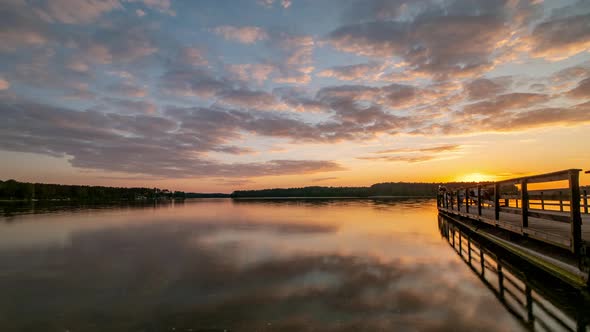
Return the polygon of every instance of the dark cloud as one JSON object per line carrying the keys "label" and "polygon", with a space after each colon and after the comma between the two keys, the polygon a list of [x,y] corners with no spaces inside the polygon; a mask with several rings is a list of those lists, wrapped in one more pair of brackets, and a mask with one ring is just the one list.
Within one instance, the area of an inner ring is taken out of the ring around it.
{"label": "dark cloud", "polygon": [[399,57],[408,70],[438,78],[453,77],[467,77],[486,72],[495,66],[495,57],[502,53],[497,50],[503,44],[509,45],[507,37],[512,29],[517,31],[535,17],[541,6],[530,2],[490,1],[465,1],[461,0],[437,2],[431,1],[382,1],[374,0],[367,3],[355,4],[352,8],[359,8],[356,23],[345,25],[333,31],[328,35],[328,39],[336,49],[361,55],[386,58]]}
{"label": "dark cloud", "polygon": [[0,40],[3,40],[0,44],[0,53],[11,53],[20,48],[27,47],[37,47],[46,44],[50,38],[49,33],[52,29],[48,27],[44,22],[40,21],[35,12],[30,9],[24,1],[16,0],[7,0],[2,3],[0,10]]}
{"label": "dark cloud", "polygon": [[[211,176],[238,177],[292,174],[306,174],[344,169],[335,162],[318,160],[273,160],[265,162],[243,163],[223,163],[203,158],[202,153],[208,151],[217,151],[229,153],[251,152],[246,148],[234,147],[225,144],[231,139],[239,136],[238,130],[260,131],[262,135],[298,135],[297,129],[285,124],[285,133],[277,133],[275,124],[285,119],[274,118],[262,119],[267,122],[260,124],[246,113],[214,111],[205,109],[188,111],[170,111],[177,121],[168,118],[142,115],[124,115],[94,111],[75,111],[29,103],[5,104],[0,105],[4,120],[0,126],[1,149],[11,151],[28,152],[71,157],[70,163],[75,167],[136,174],[149,174],[162,177],[188,177]],[[291,124],[301,124],[293,119]],[[251,121],[242,124],[242,119]]]}
{"label": "dark cloud", "polygon": [[529,39],[532,54],[539,57],[543,57],[552,60],[561,60],[588,50],[590,46],[590,14],[579,15],[551,19],[536,26],[533,31]]}
{"label": "dark cloud", "polygon": [[157,110],[157,106],[153,103],[141,100],[133,100],[127,99],[106,97],[101,100],[106,104],[104,105],[100,105],[94,108],[98,110],[105,110],[110,111],[114,113],[127,114],[155,114]]}
{"label": "dark cloud", "polygon": [[354,80],[364,80],[371,81],[378,80],[384,65],[376,62],[372,62],[366,63],[352,65],[340,66],[332,67],[321,71],[317,73],[317,77],[322,77],[335,78],[339,80],[351,81]]}
{"label": "dark cloud", "polygon": [[547,101],[551,98],[546,94],[527,93],[511,93],[499,95],[488,101],[484,101],[468,105],[463,108],[463,113],[470,115],[497,115],[503,113],[508,110],[515,109],[529,108],[530,107]]}
{"label": "dark cloud", "polygon": [[480,78],[468,82],[464,84],[463,89],[467,94],[469,99],[474,100],[478,100],[493,97],[506,91],[510,82],[509,80],[488,79],[484,78]]}
{"label": "dark cloud", "polygon": [[586,78],[580,82],[579,83],[575,88],[567,92],[566,95],[572,98],[581,99],[590,99],[590,78]]}
{"label": "dark cloud", "polygon": [[145,97],[149,94],[146,88],[138,85],[136,83],[128,81],[123,81],[107,86],[104,90],[110,93],[116,94],[131,98],[140,98]]}

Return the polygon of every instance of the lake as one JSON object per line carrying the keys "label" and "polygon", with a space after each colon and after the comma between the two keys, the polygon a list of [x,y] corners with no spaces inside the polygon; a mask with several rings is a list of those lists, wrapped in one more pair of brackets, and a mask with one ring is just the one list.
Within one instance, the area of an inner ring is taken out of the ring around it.
{"label": "lake", "polygon": [[196,199],[183,202],[126,206],[48,207],[5,209],[0,221],[0,331],[394,331],[519,331],[528,329],[506,307],[449,243],[437,216],[436,201],[431,199],[375,200],[260,200]]}

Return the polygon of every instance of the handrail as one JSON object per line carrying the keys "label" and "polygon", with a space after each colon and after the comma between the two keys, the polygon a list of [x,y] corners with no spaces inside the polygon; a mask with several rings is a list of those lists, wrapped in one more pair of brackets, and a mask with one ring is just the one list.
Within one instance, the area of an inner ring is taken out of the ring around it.
{"label": "handrail", "polygon": [[[588,193],[585,189],[581,190],[579,183],[579,173],[582,169],[568,169],[560,171],[505,180],[484,184],[470,185],[452,190],[440,189],[436,206],[471,215],[482,216],[482,203],[489,202],[492,196],[487,189],[493,185],[493,201],[489,205],[494,208],[494,218],[498,223],[502,212],[518,213],[521,217],[520,225],[520,234],[524,234],[523,230],[529,228],[529,217],[539,218],[570,223],[571,227],[569,239],[570,249],[577,256],[582,246],[581,229],[581,213],[588,213]],[[568,180],[568,187],[560,189],[536,190],[528,191],[528,185],[532,183],[550,182]],[[502,195],[501,186],[506,184],[520,185],[519,195],[515,195],[511,193],[507,195]],[[544,206],[559,206],[559,212],[564,212],[556,217],[553,210],[546,210]],[[544,192],[551,193],[547,199],[549,201],[558,201],[559,204],[549,202],[545,203]],[[470,207],[477,204],[477,212],[470,211]],[[516,207],[510,206],[510,199],[515,200]],[[531,204],[536,207],[540,205],[542,209],[532,208]],[[558,197],[553,198],[553,193],[559,193]],[[503,205],[499,204],[501,199],[504,199]],[[568,207],[569,211],[565,211],[564,207]]]}

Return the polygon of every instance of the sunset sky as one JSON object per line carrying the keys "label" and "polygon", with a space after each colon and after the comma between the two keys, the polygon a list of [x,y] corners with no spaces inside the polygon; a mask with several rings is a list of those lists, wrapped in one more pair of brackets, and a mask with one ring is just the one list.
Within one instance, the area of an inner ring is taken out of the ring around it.
{"label": "sunset sky", "polygon": [[[364,186],[379,182],[408,181],[490,180],[574,168],[590,169],[590,1],[458,0],[238,0],[233,1],[105,0],[1,0],[0,11],[0,179],[53,183],[156,187],[199,192],[229,192],[233,190],[316,185],[329,186]],[[581,174],[582,183],[590,185],[590,174]]]}

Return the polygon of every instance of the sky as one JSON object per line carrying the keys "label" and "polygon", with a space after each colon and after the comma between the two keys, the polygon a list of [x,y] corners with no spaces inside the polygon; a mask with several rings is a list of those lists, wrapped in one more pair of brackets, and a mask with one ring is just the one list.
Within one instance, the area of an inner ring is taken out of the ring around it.
{"label": "sky", "polygon": [[[230,192],[234,190],[317,185],[328,186],[363,186],[381,182],[416,181],[493,180],[574,168],[590,170],[590,1],[494,0],[216,0],[206,1],[126,0],[3,0],[0,6],[0,179],[53,183],[153,187],[202,192]],[[590,174],[581,173],[582,184],[590,184]]]}

